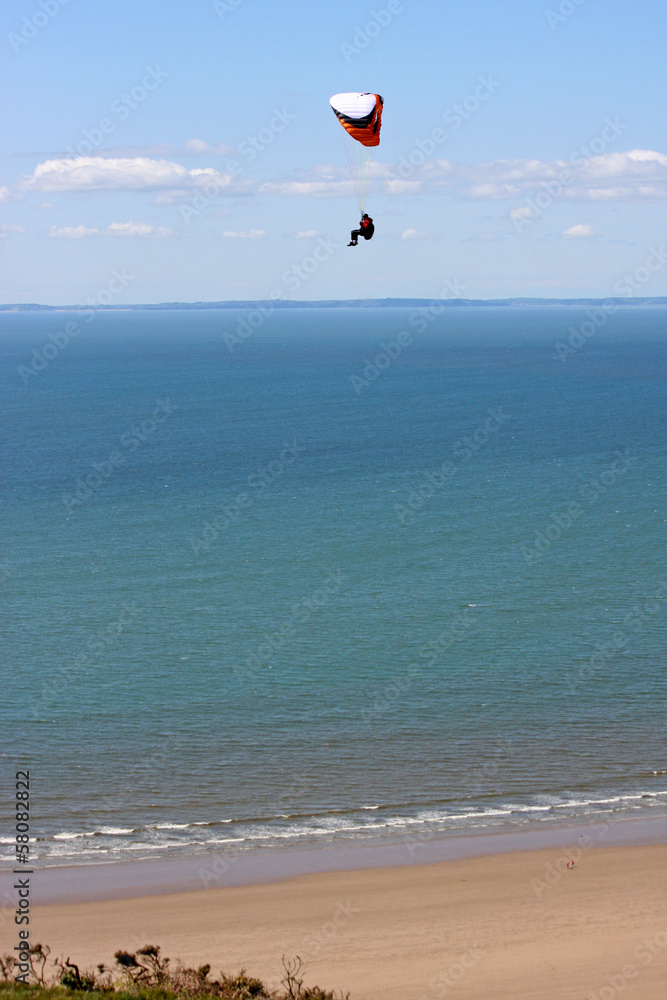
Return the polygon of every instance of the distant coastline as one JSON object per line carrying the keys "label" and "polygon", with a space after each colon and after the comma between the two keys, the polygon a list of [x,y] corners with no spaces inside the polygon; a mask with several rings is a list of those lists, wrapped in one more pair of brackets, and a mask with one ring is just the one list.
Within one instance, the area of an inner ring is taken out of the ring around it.
{"label": "distant coastline", "polygon": [[[185,310],[246,309],[268,306],[281,309],[320,308],[367,308],[431,306],[434,302],[451,307],[593,306],[611,303],[617,306],[667,306],[667,296],[647,297],[572,298],[566,299],[538,298],[473,299],[399,298],[332,300],[227,300],[212,302],[170,302],[147,304],[128,304],[94,305],[95,310],[120,311],[143,310]],[[17,303],[13,304],[0,304],[0,312],[54,312],[91,310],[89,305],[64,305],[58,306],[33,303]]]}

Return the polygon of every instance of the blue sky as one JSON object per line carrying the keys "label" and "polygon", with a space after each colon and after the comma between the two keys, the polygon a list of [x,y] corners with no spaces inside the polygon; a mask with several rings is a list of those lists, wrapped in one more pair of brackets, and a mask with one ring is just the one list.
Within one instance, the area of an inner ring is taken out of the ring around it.
{"label": "blue sky", "polygon": [[[660,0],[631,4],[624,0],[451,0],[399,0],[271,3],[266,0],[66,0],[7,0],[0,15],[4,109],[0,172],[1,302],[85,303],[107,287],[114,270],[129,276],[115,302],[145,302],[267,298],[272,293],[300,299],[439,295],[448,282],[468,297],[612,295],[624,275],[634,276],[636,295],[667,295],[667,267],[651,252],[664,242],[667,197],[666,68],[667,6]],[[378,92],[385,98],[382,139],[375,156],[366,207],[376,221],[376,238],[351,250],[345,244],[358,216],[340,128],[327,103],[332,93],[350,90]]]}

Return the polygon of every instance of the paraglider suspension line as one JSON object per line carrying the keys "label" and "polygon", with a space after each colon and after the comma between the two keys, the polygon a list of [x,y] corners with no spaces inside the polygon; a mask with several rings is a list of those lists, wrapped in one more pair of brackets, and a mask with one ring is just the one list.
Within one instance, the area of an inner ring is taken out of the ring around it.
{"label": "paraglider suspension line", "polygon": [[346,155],[352,178],[359,208],[360,216],[364,214],[372,153],[373,149],[353,140],[344,132],[342,137]]}

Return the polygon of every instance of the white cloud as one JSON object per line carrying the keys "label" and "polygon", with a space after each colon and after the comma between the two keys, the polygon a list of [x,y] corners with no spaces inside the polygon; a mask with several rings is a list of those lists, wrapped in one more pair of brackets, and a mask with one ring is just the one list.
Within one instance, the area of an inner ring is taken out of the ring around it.
{"label": "white cloud", "polygon": [[562,238],[568,239],[575,238],[591,238],[599,235],[593,227],[593,226],[586,224],[577,224],[568,228],[561,234]]}
{"label": "white cloud", "polygon": [[295,238],[315,238],[321,235],[318,230],[312,229],[310,230],[300,231],[295,234]]}
{"label": "white cloud", "polygon": [[[148,145],[122,145],[114,147],[107,147],[99,150],[99,155],[108,158],[136,158],[141,157],[158,158],[162,158],[175,155],[179,152],[179,147],[165,143]],[[50,155],[55,158],[63,154],[55,153]]]}
{"label": "white cloud", "polygon": [[25,190],[34,190],[46,192],[69,191],[134,191],[164,189],[186,190],[211,186],[218,193],[229,186],[233,175],[223,174],[209,167],[189,170],[179,164],[163,159],[157,160],[146,157],[122,158],[107,158],[99,156],[48,160],[38,165],[32,175],[24,178],[21,185]]}
{"label": "white cloud", "polygon": [[[211,144],[196,138],[185,141],[182,145],[163,143],[140,145],[130,145],[106,146],[98,149],[96,155],[106,158],[135,158],[140,157],[161,158],[177,156],[184,157],[203,155],[237,155],[237,151],[231,146],[220,141]],[[17,154],[20,155],[39,155],[51,159],[71,157],[72,151],[61,151],[42,152],[38,154]]]}
{"label": "white cloud", "polygon": [[[419,180],[423,191],[443,188],[460,197],[489,200],[535,196],[544,190],[553,197],[583,200],[667,200],[667,156],[653,151],[635,150],[627,152],[609,153],[576,161],[503,160],[474,164],[455,164],[448,161],[433,161],[414,171],[415,178]],[[514,211],[525,212],[519,218],[529,217],[523,208]]]}
{"label": "white cloud", "polygon": [[223,238],[232,239],[261,239],[266,237],[267,233],[263,230],[258,230],[253,229],[246,231],[225,231],[221,234]]}
{"label": "white cloud", "polygon": [[55,207],[54,206],[51,202],[45,201],[36,206],[40,209],[52,209]]}
{"label": "white cloud", "polygon": [[26,228],[20,225],[10,224],[0,224],[0,240],[6,239],[9,235],[16,234],[22,234],[26,232]]}
{"label": "white cloud", "polygon": [[634,162],[644,162],[659,161],[663,166],[667,166],[667,155],[658,153],[654,151],[636,149],[626,153],[618,154],[618,155],[630,157]]}
{"label": "white cloud", "polygon": [[72,228],[72,226],[59,228],[52,226],[49,232],[50,238],[77,240],[96,235],[99,235],[99,229],[80,225]]}
{"label": "white cloud", "polygon": [[217,155],[234,154],[235,150],[231,147],[221,142],[218,142],[212,145],[200,139],[194,138],[187,140],[184,144],[185,150],[195,155]]}
{"label": "white cloud", "polygon": [[172,237],[177,235],[174,230],[163,227],[157,227],[144,223],[135,223],[130,221],[125,223],[113,222],[108,225],[106,229],[93,228],[81,225],[59,228],[52,226],[49,232],[49,237],[64,239],[81,239],[94,236],[105,236],[129,238],[138,237],[149,237],[161,239]]}
{"label": "white cloud", "polygon": [[172,237],[176,235],[175,231],[169,228],[163,227],[156,227],[152,225],[144,223],[135,223],[130,221],[125,223],[114,222],[109,224],[105,233],[106,235],[124,237],[151,237],[161,239]]}
{"label": "white cloud", "polygon": [[522,190],[520,186],[516,184],[509,184],[483,183],[471,185],[465,192],[465,196],[469,198],[499,200],[513,198],[520,196]]}
{"label": "white cloud", "polygon": [[[625,152],[606,153],[586,159],[544,161],[533,159],[500,160],[469,164],[433,158],[413,168],[405,159],[400,165],[374,163],[370,172],[371,187],[394,196],[445,193],[458,198],[490,201],[537,197],[542,191],[554,197],[584,201],[661,201],[667,199],[667,155],[649,150],[633,150]],[[156,202],[166,204],[200,190],[209,195],[256,192],[287,197],[353,197],[355,188],[344,168],[318,165],[297,179],[267,181],[259,185],[251,178],[241,178],[209,167],[190,169],[170,159],[145,156],[101,156],[49,159],[39,164],[31,175],[24,177],[20,185],[23,191],[156,191]],[[221,143],[211,144],[192,138],[180,155],[217,155],[230,148]],[[16,196],[5,186],[0,191],[0,201],[14,200]],[[528,218],[526,206],[514,208],[511,218]]]}
{"label": "white cloud", "polygon": [[511,220],[531,219],[535,214],[534,210],[527,206],[523,206],[512,210],[511,210],[509,214]]}
{"label": "white cloud", "polygon": [[437,239],[437,236],[413,228],[409,228],[402,231],[400,238],[403,240],[430,240]]}
{"label": "white cloud", "polygon": [[[650,201],[667,199],[667,156],[651,150],[631,150],[565,160],[542,161],[535,159],[498,160],[470,164],[438,159],[428,160],[415,167],[404,159],[401,164],[373,163],[369,172],[371,188],[396,196],[442,192],[459,198],[481,200],[503,200],[534,197],[545,191],[555,197],[586,201]],[[352,182],[345,177],[345,170],[319,164],[298,180],[265,182],[259,192],[288,196],[322,197],[349,196],[354,192]],[[525,206],[513,210],[512,218],[528,218],[529,209]]]}
{"label": "white cloud", "polygon": [[261,185],[259,189],[260,193],[265,193],[277,195],[325,197],[348,196],[354,196],[354,187],[351,180],[335,181],[309,180],[311,181],[267,182]]}
{"label": "white cloud", "polygon": [[0,203],[8,203],[20,200],[21,196],[12,192],[8,186],[2,185],[0,188]]}
{"label": "white cloud", "polygon": [[389,194],[398,195],[418,193],[422,184],[418,181],[392,180],[385,180],[384,185],[385,193]]}

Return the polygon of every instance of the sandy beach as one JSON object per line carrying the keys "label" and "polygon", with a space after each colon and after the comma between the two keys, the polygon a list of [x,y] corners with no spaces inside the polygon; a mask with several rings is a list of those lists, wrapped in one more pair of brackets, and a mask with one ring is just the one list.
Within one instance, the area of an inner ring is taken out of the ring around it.
{"label": "sandy beach", "polygon": [[352,1000],[418,1000],[448,996],[469,1000],[610,1000],[621,995],[628,1000],[664,1000],[667,980],[667,845],[597,847],[577,852],[574,869],[566,867],[572,851],[565,847],[524,851],[429,864],[304,875],[265,885],[252,885],[119,899],[35,906],[33,937],[83,966],[112,961],[116,949],[135,950],[145,943],[159,944],[165,954],[193,965],[211,962],[213,976],[221,968],[230,973],[241,967],[275,985],[283,955],[303,957],[307,983],[349,992]]}

